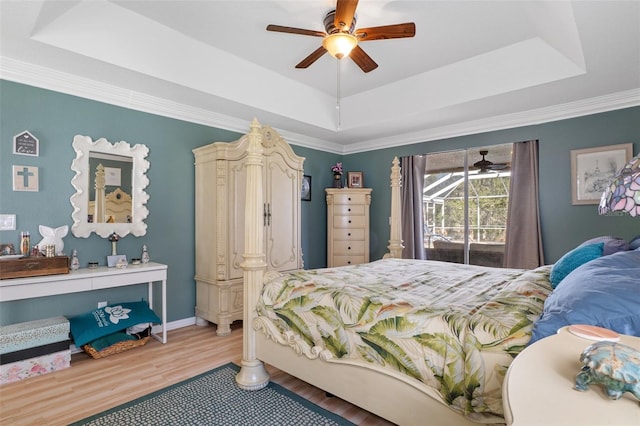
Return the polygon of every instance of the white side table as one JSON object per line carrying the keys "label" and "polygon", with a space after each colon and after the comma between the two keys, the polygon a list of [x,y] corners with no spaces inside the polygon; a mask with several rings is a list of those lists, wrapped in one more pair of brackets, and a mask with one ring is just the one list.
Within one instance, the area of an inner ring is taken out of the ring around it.
{"label": "white side table", "polygon": [[[592,384],[587,392],[581,392],[574,389],[576,375],[582,367],[579,357],[583,350],[594,341],[572,335],[565,326],[557,334],[538,341],[519,354],[509,368],[503,386],[503,397],[506,425],[524,426],[579,425],[605,425],[609,426],[640,425],[640,402],[628,392],[619,400],[610,400],[606,395],[601,385]],[[640,338],[622,335],[620,342],[640,350]]]}
{"label": "white side table", "polygon": [[162,310],[161,314],[162,324],[161,336],[152,333],[152,336],[163,343],[167,343],[166,293],[167,265],[151,262],[146,264],[136,265],[130,265],[123,269],[102,267],[94,269],[82,268],[75,271],[71,271],[67,274],[62,274],[24,278],[0,279],[0,302],[26,299],[40,297],[98,290],[117,287],[144,284],[148,284],[148,304],[153,308],[153,282],[161,282],[162,300]]}

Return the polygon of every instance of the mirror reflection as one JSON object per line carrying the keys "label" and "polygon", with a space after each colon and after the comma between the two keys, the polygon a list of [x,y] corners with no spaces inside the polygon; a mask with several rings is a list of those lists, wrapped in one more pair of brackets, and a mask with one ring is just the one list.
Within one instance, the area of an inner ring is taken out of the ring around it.
{"label": "mirror reflection", "polygon": [[78,135],[74,137],[73,144],[76,154],[71,167],[76,173],[71,182],[77,192],[69,198],[74,209],[72,216],[74,223],[71,228],[73,235],[77,237],[87,237],[93,232],[105,238],[115,232],[122,238],[130,233],[136,236],[146,235],[146,225],[144,221],[148,215],[148,210],[145,205],[149,197],[145,190],[149,183],[146,173],[150,163],[145,159],[148,154],[148,148],[141,144],[132,145],[123,141],[112,143],[103,138],[93,141],[90,137]]}
{"label": "mirror reflection", "polygon": [[89,199],[87,219],[88,223],[132,223],[133,213],[132,209],[131,184],[133,161],[133,157],[114,155],[91,151],[89,155]]}

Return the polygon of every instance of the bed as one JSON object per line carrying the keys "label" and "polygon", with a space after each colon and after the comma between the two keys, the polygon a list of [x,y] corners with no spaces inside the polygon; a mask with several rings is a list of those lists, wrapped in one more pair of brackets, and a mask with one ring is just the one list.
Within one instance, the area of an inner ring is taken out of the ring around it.
{"label": "bed", "polygon": [[552,292],[551,276],[554,266],[543,266],[533,270],[504,269],[440,262],[401,259],[402,243],[400,236],[400,173],[398,160],[394,159],[391,170],[391,209],[389,253],[383,259],[366,264],[336,268],[265,274],[261,220],[262,180],[259,124],[254,119],[249,136],[246,197],[243,353],[242,368],[235,380],[241,388],[251,390],[262,389],[270,380],[262,363],[267,363],[398,424],[453,424],[504,423],[501,395],[502,382],[510,362],[529,342],[536,321],[543,313],[545,301]]}

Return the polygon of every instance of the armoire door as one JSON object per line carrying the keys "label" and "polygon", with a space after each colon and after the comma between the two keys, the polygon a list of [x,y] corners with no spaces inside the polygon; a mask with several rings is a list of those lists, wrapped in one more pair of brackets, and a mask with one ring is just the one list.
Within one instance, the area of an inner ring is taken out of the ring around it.
{"label": "armoire door", "polygon": [[300,250],[300,221],[300,186],[301,172],[288,166],[279,152],[265,158],[265,188],[264,192],[267,217],[267,225],[265,229],[265,240],[267,269],[279,271],[297,269],[301,267]]}

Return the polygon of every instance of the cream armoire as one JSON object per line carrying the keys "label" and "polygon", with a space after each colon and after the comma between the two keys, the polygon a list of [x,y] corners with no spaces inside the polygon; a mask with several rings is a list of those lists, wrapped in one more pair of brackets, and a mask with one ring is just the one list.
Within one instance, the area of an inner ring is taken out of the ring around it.
{"label": "cream armoire", "polygon": [[[230,333],[230,323],[243,318],[243,270],[240,265],[243,260],[246,164],[248,137],[244,136],[234,142],[217,142],[193,150],[195,158],[195,179],[196,307],[197,323],[203,325],[209,321],[217,324],[217,335],[226,335]],[[300,200],[304,158],[296,155],[286,141],[274,129],[263,125],[260,129],[263,151],[263,193],[264,197],[263,224],[267,271],[284,271],[302,268],[300,217],[301,204]]]}

